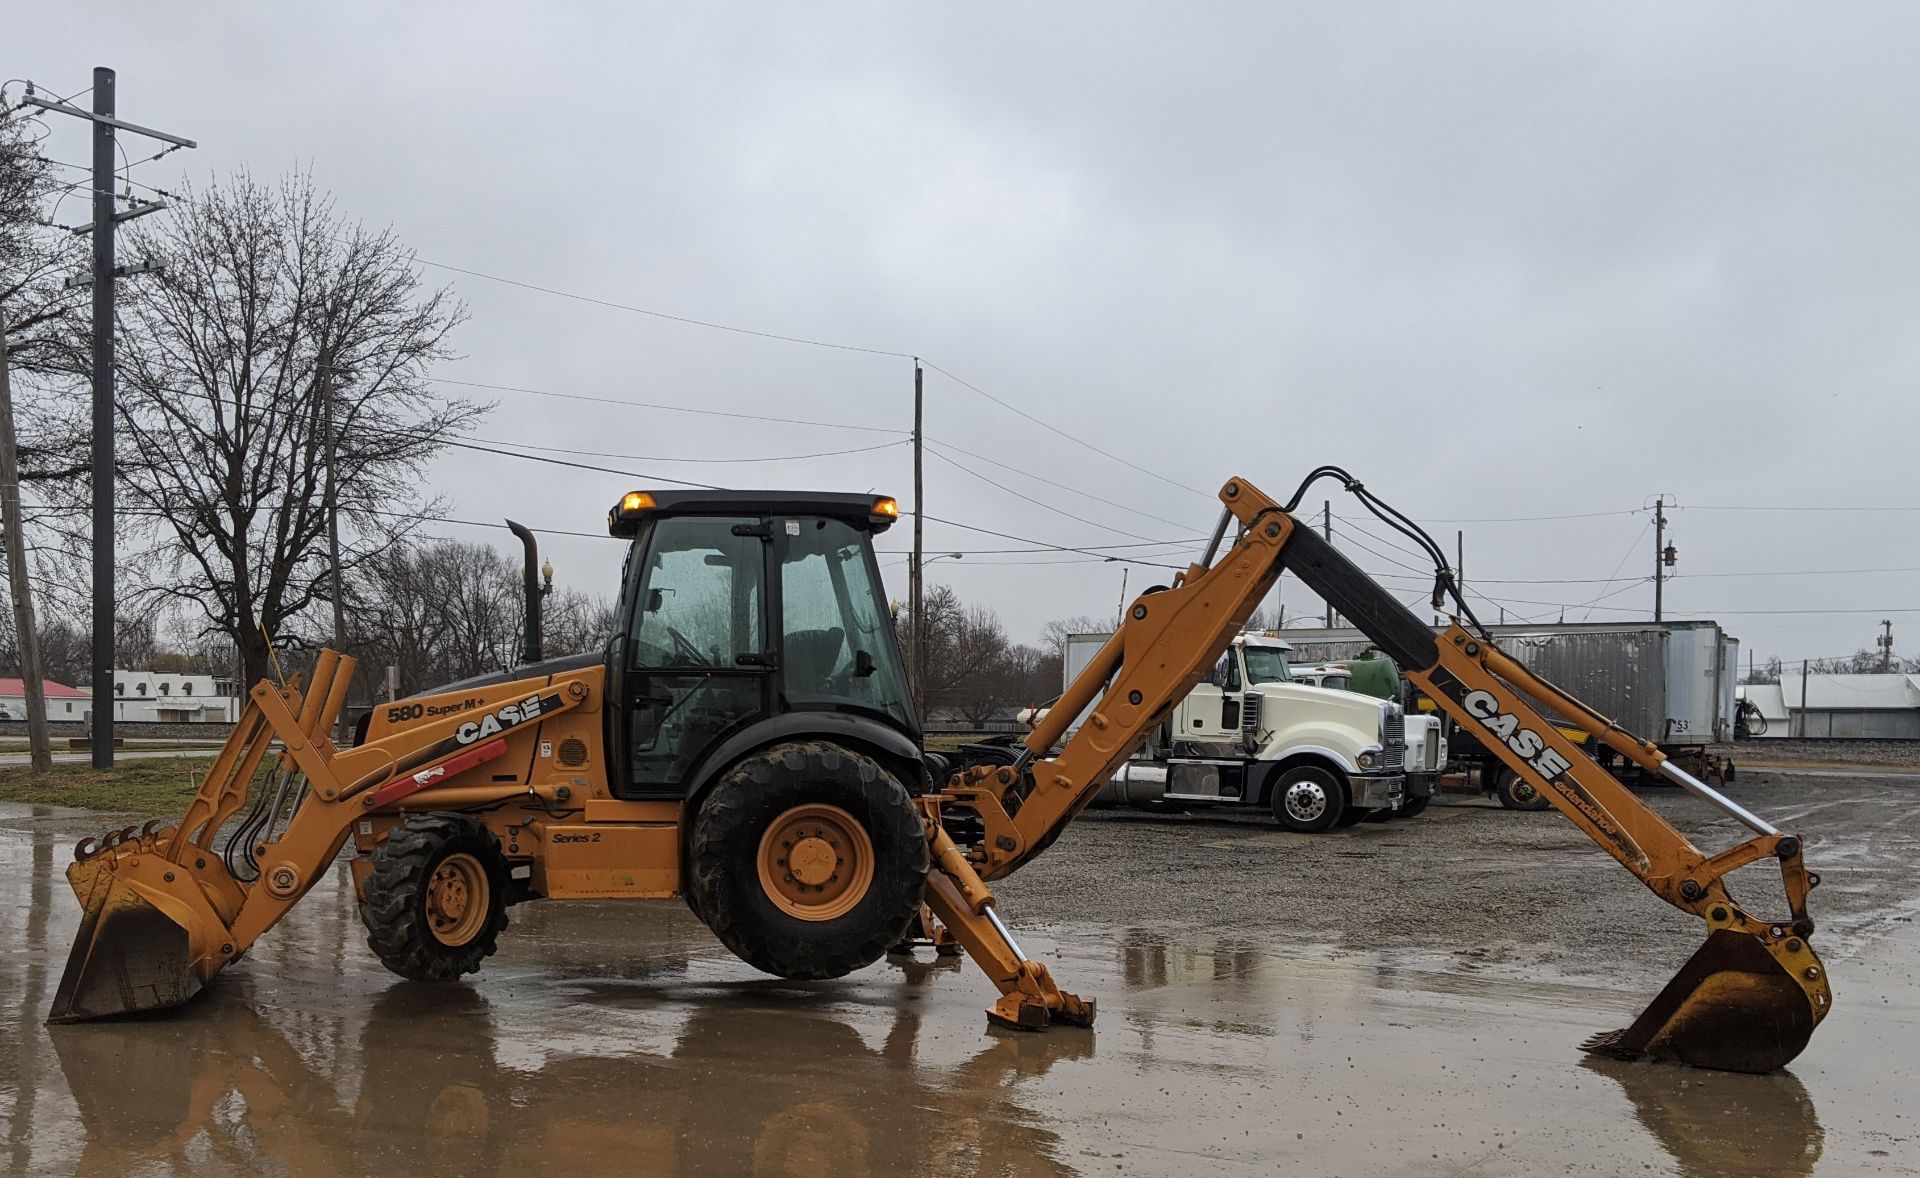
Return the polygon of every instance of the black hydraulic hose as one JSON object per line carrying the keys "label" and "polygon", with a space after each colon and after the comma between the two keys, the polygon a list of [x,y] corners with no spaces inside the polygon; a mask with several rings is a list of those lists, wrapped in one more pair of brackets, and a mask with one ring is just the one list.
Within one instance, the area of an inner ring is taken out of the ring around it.
{"label": "black hydraulic hose", "polygon": [[1341,467],[1329,464],[1317,467],[1306,476],[1283,508],[1290,515],[1294,514],[1312,486],[1324,478],[1334,478],[1382,523],[1420,545],[1434,563],[1436,577],[1433,598],[1434,609],[1440,609],[1444,598],[1451,598],[1460,615],[1483,637],[1489,636],[1485,626],[1479,621],[1465,600],[1443,551],[1426,531],[1412,519],[1368,491],[1360,481]]}

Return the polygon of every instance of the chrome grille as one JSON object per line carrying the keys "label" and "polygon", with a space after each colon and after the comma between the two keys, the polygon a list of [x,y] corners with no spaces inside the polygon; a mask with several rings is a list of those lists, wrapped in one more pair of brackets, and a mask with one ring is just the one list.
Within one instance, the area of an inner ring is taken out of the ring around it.
{"label": "chrome grille", "polygon": [[1404,770],[1406,745],[1404,713],[1396,706],[1390,708],[1385,721],[1385,746],[1383,752],[1383,767],[1389,771]]}

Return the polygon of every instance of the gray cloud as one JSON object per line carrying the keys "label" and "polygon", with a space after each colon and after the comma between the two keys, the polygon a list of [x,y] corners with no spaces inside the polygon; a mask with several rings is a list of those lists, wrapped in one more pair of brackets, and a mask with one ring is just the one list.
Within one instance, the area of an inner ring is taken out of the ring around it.
{"label": "gray cloud", "polygon": [[[528,6],[479,4],[307,9],[109,5],[16,12],[13,73],[77,90],[95,63],[116,66],[125,116],[199,137],[204,148],[141,171],[145,179],[309,167],[350,215],[393,225],[429,259],[689,316],[923,355],[1000,397],[1203,493],[1242,473],[1281,493],[1316,462],[1340,461],[1418,517],[1479,519],[1636,509],[1662,491],[1689,507],[1816,504],[1826,513],[1681,510],[1674,518],[1682,562],[1668,601],[1675,616],[1716,612],[1760,654],[1831,655],[1870,643],[1880,610],[1915,604],[1916,575],[1688,579],[1691,573],[1908,566],[1919,514],[1846,512],[1857,505],[1920,505],[1903,452],[1920,418],[1905,390],[1920,363],[1909,327],[1920,269],[1914,8],[1892,5],[1416,5]],[[704,331],[442,272],[474,309],[449,378],[905,429],[912,381],[908,362]],[[985,482],[931,461],[929,512],[1059,544],[1094,545],[1201,533],[1211,502],[1074,446],[929,373],[929,434],[1089,492],[1098,504],[984,467]],[[876,435],[600,406],[504,393],[481,435],[526,444],[689,458],[785,454],[870,444]],[[1600,578],[1651,571],[1643,515],[1466,526],[1468,578]],[[630,480],[455,452],[433,474],[464,514],[591,530]],[[935,570],[1030,637],[1047,618],[1114,608],[1119,567],[1078,563],[1017,567],[978,553]],[[632,462],[633,469],[694,480],[908,491],[908,452],[898,447],[866,455],[750,467]],[[550,540],[563,580],[610,589],[619,559],[611,542]],[[1580,604],[1605,585],[1486,586],[1497,597]],[[930,525],[931,549],[1003,547],[1002,542]],[[1731,613],[1860,606],[1852,616]],[[1045,512],[1022,495],[1108,525],[1108,531]],[[55,152],[85,159],[73,128],[61,128]],[[1643,585],[1602,604],[1650,609]]]}

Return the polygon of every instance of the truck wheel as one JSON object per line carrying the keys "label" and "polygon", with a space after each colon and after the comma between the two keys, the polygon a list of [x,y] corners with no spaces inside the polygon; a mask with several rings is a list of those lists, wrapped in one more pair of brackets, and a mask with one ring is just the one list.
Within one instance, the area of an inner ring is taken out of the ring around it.
{"label": "truck wheel", "polygon": [[1431,796],[1405,799],[1400,809],[1395,812],[1397,817],[1404,818],[1416,817],[1427,809],[1431,801]]}
{"label": "truck wheel", "polygon": [[906,789],[872,759],[824,741],[780,744],[742,760],[706,795],[692,824],[687,893],[689,905],[732,952],[759,970],[784,978],[805,980],[837,978],[880,959],[919,914],[928,866],[927,838]]}
{"label": "truck wheel", "polygon": [[1367,809],[1359,820],[1369,823],[1383,823],[1388,821],[1398,812],[1390,808]]}
{"label": "truck wheel", "polygon": [[507,867],[496,836],[479,820],[459,813],[411,814],[374,852],[360,912],[370,946],[388,970],[415,981],[444,982],[478,970],[483,960],[496,951],[498,934],[506,928]]}
{"label": "truck wheel", "polygon": [[1501,806],[1508,809],[1526,811],[1539,811],[1549,809],[1551,804],[1544,795],[1506,766],[1500,766],[1497,771],[1494,792]]}
{"label": "truck wheel", "polygon": [[1302,833],[1318,833],[1333,828],[1350,809],[1344,784],[1333,774],[1316,766],[1298,766],[1284,773],[1273,787],[1271,806],[1277,819],[1284,828]]}

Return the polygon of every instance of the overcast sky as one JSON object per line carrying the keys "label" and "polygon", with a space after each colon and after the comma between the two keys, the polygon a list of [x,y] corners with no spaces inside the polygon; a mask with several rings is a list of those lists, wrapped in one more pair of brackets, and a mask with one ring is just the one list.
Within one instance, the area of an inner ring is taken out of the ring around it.
{"label": "overcast sky", "polygon": [[[391,226],[427,260],[675,315],[914,355],[1152,475],[1053,434],[936,371],[926,377],[929,456],[928,514],[1053,545],[1088,547],[1201,536],[1226,477],[1242,474],[1282,499],[1314,464],[1339,462],[1451,543],[1464,528],[1467,580],[1518,617],[1650,618],[1651,568],[1650,502],[1675,497],[1669,617],[1716,617],[1761,658],[1839,655],[1870,644],[1888,616],[1901,652],[1920,652],[1920,489],[1913,485],[1920,189],[1920,8],[1909,4],[905,5],[496,4],[13,4],[0,71],[63,95],[87,87],[93,65],[117,68],[121,117],[197,138],[202,146],[137,171],[150,184],[307,167],[348,217]],[[505,393],[474,435],[513,444],[649,457],[579,461],[717,484],[910,492],[911,361],[703,329],[429,267],[471,306],[445,378],[869,429],[786,424]],[[984,553],[1025,544],[929,523],[930,576],[992,606],[1023,641],[1053,617],[1114,611],[1125,566],[1075,555]],[[431,473],[463,517],[597,533],[617,495],[648,480],[453,451]],[[610,594],[621,554],[613,541],[553,536],[544,541],[564,583]],[[1414,597],[1409,558],[1351,526],[1341,545]],[[59,127],[52,154],[86,162],[76,125]],[[770,458],[877,446],[869,452],[750,464],[693,460]],[[1293,582],[1283,588],[1289,616],[1320,608]],[[1171,574],[1134,565],[1129,594]],[[509,536],[447,525],[445,533],[510,545]],[[888,555],[892,593],[905,596],[905,567]]]}

